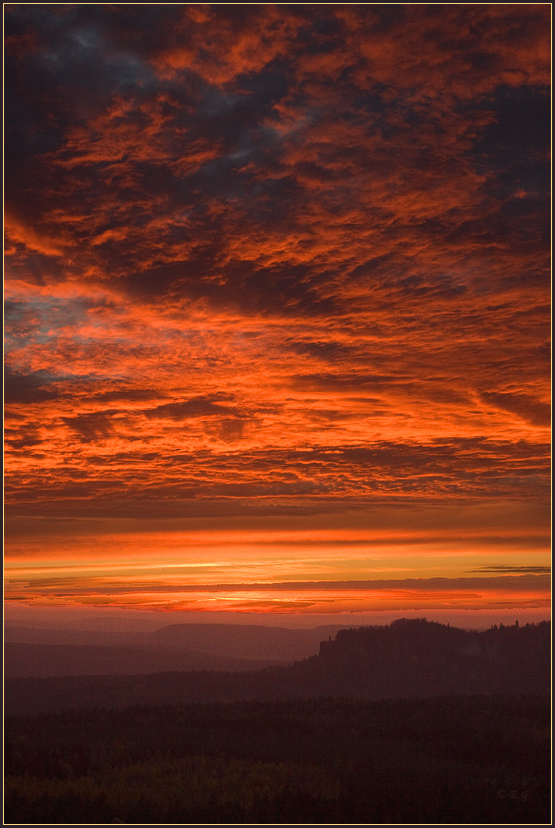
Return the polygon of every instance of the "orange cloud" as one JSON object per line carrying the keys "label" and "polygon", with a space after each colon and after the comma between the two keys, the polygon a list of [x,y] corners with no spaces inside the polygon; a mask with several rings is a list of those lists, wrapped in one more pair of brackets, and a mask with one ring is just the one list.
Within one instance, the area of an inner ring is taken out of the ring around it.
{"label": "orange cloud", "polygon": [[[63,6],[56,10],[14,5],[7,12],[7,82],[10,92],[6,139],[6,507],[8,519],[75,519],[74,546],[88,520],[211,520],[223,547],[235,548],[234,519],[252,526],[292,518],[314,533],[314,521],[342,515],[356,527],[362,515],[389,514],[385,532],[403,526],[402,543],[420,544],[419,510],[438,510],[426,537],[445,544],[444,515],[451,515],[454,544],[467,542],[487,556],[494,539],[523,555],[549,534],[550,419],[549,166],[549,19],[547,6],[219,6],[140,7]],[[37,558],[33,539],[7,550],[15,558]],[[142,539],[164,555],[163,533],[153,539],[145,528]],[[134,528],[122,559],[141,553]],[[324,561],[332,539],[311,535]],[[456,515],[474,509],[466,530]],[[487,532],[476,515],[480,508],[490,517]]]}

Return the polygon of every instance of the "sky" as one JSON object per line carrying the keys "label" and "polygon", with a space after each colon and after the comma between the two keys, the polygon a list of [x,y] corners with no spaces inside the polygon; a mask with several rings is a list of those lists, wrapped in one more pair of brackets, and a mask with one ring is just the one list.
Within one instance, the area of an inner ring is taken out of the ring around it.
{"label": "sky", "polygon": [[13,4],[5,7],[5,594],[7,619],[118,616],[306,624],[313,618],[363,620],[416,615],[441,619],[513,617],[526,621],[549,617],[550,580],[550,4],[393,5],[307,4]]}

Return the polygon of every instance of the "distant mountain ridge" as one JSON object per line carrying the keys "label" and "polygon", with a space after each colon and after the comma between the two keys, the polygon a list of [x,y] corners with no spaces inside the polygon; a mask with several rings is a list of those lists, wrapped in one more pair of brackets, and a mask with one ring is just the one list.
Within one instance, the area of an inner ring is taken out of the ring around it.
{"label": "distant mountain ridge", "polygon": [[225,673],[212,671],[180,672],[176,671],[134,676],[116,675],[7,679],[5,683],[5,713],[21,713],[92,707],[125,707],[130,705],[249,700],[271,700],[328,697],[344,697],[374,699],[402,697],[427,697],[450,694],[550,693],[551,622],[492,628],[483,632],[467,631],[423,619],[401,619],[389,626],[340,630],[334,639],[321,642],[319,654],[285,667],[269,667],[258,671]]}
{"label": "distant mountain ridge", "polygon": [[221,655],[249,658],[257,658],[292,661],[305,658],[318,653],[320,642],[326,637],[337,634],[339,630],[348,628],[346,624],[321,626],[310,629],[302,629],[253,625],[189,624],[176,624],[167,626],[150,634],[159,646],[177,646],[187,642],[187,646]]}
{"label": "distant mountain ridge", "polygon": [[135,675],[174,671],[203,670],[233,672],[258,670],[268,666],[283,663],[276,660],[259,660],[228,657],[186,649],[149,649],[142,647],[135,647],[86,645],[46,644],[5,642],[4,647],[4,669],[6,678],[84,675]]}
{"label": "distant mountain ridge", "polygon": [[[163,651],[186,651],[223,658],[257,663],[228,666],[214,659],[211,663],[206,657],[203,663],[198,659],[187,664],[184,659],[177,659],[173,665],[160,656],[160,663],[157,667],[150,655],[145,655],[146,661],[152,662],[152,668],[136,671],[133,667],[134,659],[130,656],[121,664],[129,663],[129,669],[121,669],[116,672],[157,672],[161,670],[212,669],[256,669],[272,663],[288,663],[317,654],[321,640],[335,634],[347,625],[329,625],[310,629],[205,623],[169,625],[154,631],[133,632],[41,629],[7,626],[4,633],[4,641],[11,646],[6,651],[6,668],[8,675],[65,675],[97,672],[109,674],[110,669],[92,669],[93,659],[90,651],[90,669],[78,669],[83,663],[84,653],[75,649],[75,668],[71,669],[71,647],[127,648],[159,653]],[[36,645],[36,658],[48,668],[50,672],[29,672],[32,666],[22,647],[19,652],[13,644]],[[37,645],[67,647],[66,651],[45,651],[42,655]],[[111,654],[98,652],[99,662],[109,662]],[[51,660],[60,657],[60,668]],[[15,671],[16,661],[20,664]]]}

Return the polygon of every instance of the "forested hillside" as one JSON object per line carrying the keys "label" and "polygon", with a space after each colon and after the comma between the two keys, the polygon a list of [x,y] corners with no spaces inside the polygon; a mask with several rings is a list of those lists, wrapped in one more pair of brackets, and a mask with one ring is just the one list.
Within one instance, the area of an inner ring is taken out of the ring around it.
{"label": "forested hillside", "polygon": [[186,672],[175,671],[133,676],[119,675],[8,679],[5,684],[5,708],[8,713],[28,713],[90,707],[125,707],[132,704],[156,704],[211,701],[272,700],[335,696],[373,699],[414,696],[426,697],[446,694],[521,693],[548,693],[550,688],[550,662],[551,656],[550,623],[493,628],[484,632],[466,631],[433,622],[401,619],[388,626],[339,631],[335,639],[321,643],[320,654],[285,667],[271,667],[252,672],[228,673],[202,670]]}

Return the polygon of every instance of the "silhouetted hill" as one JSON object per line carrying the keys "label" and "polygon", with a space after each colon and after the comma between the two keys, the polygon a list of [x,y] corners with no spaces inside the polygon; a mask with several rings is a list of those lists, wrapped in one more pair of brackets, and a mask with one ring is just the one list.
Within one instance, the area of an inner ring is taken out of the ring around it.
{"label": "silhouetted hill", "polygon": [[4,668],[6,678],[84,675],[128,675],[158,673],[171,670],[176,671],[207,670],[232,672],[257,670],[279,662],[267,660],[249,660],[223,656],[183,649],[152,649],[111,646],[17,643],[6,642],[4,646]]}
{"label": "silhouetted hill", "polygon": [[[270,662],[291,662],[317,654],[320,643],[323,639],[334,635],[347,625],[331,625],[308,629],[297,629],[256,625],[240,625],[209,623],[169,625],[154,631],[129,632],[98,630],[44,629],[8,626],[4,630],[4,640],[9,643],[80,646],[121,647],[151,650],[189,650],[230,658]],[[174,665],[162,669],[194,669]],[[205,669],[225,669],[215,666]],[[79,673],[79,669],[73,669],[73,674]]]}
{"label": "silhouetted hill", "polygon": [[320,643],[320,654],[285,667],[271,667],[255,672],[175,672],[136,676],[79,676],[43,679],[7,679],[5,687],[5,708],[8,713],[36,712],[76,707],[123,707],[133,704],[155,704],[191,702],[312,698],[332,696],[374,699],[401,697],[426,697],[447,694],[546,693],[550,691],[550,623],[494,628],[482,632],[466,631],[433,622],[401,619],[388,626],[340,630],[335,639]]}
{"label": "silhouetted hill", "polygon": [[542,622],[537,625],[494,627],[482,632],[463,630],[423,619],[400,619],[387,626],[341,630],[334,641],[321,642],[318,669],[331,692],[344,692],[348,695],[370,695],[375,698],[410,695],[425,696],[446,693],[502,693],[548,692],[550,682],[550,622]]}
{"label": "silhouetted hill", "polygon": [[253,625],[195,624],[173,624],[165,627],[150,634],[151,640],[161,647],[170,647],[184,646],[221,655],[254,659],[271,659],[275,661],[292,661],[306,658],[318,653],[320,642],[326,637],[336,635],[340,629],[344,629],[347,625],[336,625],[322,626],[311,629],[299,629]]}

